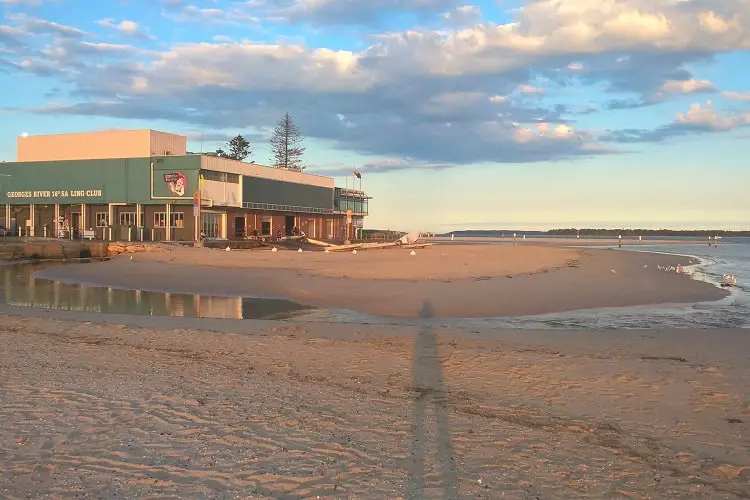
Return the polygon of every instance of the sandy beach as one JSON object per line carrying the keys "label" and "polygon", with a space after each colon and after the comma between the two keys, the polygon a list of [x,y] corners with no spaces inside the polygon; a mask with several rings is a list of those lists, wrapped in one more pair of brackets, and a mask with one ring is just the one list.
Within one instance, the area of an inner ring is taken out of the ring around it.
{"label": "sandy beach", "polygon": [[264,296],[284,298],[314,307],[352,310],[368,314],[393,317],[491,317],[530,315],[583,309],[661,304],[680,304],[719,300],[728,294],[711,284],[692,280],[689,276],[662,270],[658,267],[691,264],[690,258],[666,255],[587,248],[565,248],[544,246],[436,245],[418,250],[413,257],[408,250],[374,250],[352,253],[233,251],[173,247],[168,251],[122,256],[108,262],[61,266],[40,271],[38,277],[66,282],[77,282],[121,288],[228,296]]}
{"label": "sandy beach", "polygon": [[750,495],[750,368],[747,357],[750,339],[744,331],[538,332],[483,332],[346,325],[283,325],[267,322],[232,322],[237,332],[200,332],[200,320],[193,320],[195,328],[172,329],[37,318],[2,316],[0,322],[0,493],[4,498],[130,497],[219,498],[746,498]]}

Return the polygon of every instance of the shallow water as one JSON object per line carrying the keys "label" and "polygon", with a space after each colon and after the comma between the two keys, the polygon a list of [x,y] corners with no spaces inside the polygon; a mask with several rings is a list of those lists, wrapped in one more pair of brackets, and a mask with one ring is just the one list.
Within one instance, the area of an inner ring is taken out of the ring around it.
{"label": "shallow water", "polygon": [[25,263],[0,268],[1,283],[0,296],[4,304],[54,310],[105,313],[202,318],[245,319],[285,319],[311,309],[307,306],[283,299],[203,296],[186,294],[126,290],[77,284],[67,284],[34,277],[36,272],[51,266],[63,265],[58,263]]}
{"label": "shallow water", "polygon": [[750,328],[750,237],[727,241],[716,248],[706,244],[641,246],[626,248],[622,251],[647,251],[696,256],[701,261],[692,269],[695,278],[719,284],[724,273],[734,274],[739,284],[726,299],[716,302],[688,305],[587,310],[531,316],[498,318],[404,319],[377,317],[346,310],[321,310],[282,299],[208,296],[118,289],[77,284],[67,284],[33,277],[35,272],[57,263],[22,264],[0,267],[0,298],[5,304],[54,310],[199,318],[248,319],[272,319],[352,323],[417,325],[426,321],[438,325],[484,328],[541,329],[622,329],[645,328],[693,328],[697,327]]}
{"label": "shallow water", "polygon": [[[437,325],[506,329],[621,329],[654,328],[750,328],[750,238],[728,238],[716,247],[698,243],[686,245],[674,244],[624,247],[621,251],[645,251],[698,257],[699,262],[691,270],[694,278],[720,285],[723,273],[737,276],[737,286],[730,289],[732,294],[721,301],[684,305],[649,306],[585,310],[529,316],[494,318],[466,318],[429,320]],[[418,324],[426,320],[410,319],[385,319],[344,311],[325,312],[330,318],[325,318],[323,312],[315,311],[310,318],[341,322],[407,324]],[[600,248],[618,248],[606,246]]]}

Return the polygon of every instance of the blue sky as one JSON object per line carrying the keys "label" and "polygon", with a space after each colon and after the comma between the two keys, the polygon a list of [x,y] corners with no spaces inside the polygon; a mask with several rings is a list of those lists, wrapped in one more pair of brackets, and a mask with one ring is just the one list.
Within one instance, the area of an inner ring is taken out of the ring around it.
{"label": "blue sky", "polygon": [[289,111],[306,135],[308,172],[336,176],[339,185],[353,185],[349,174],[356,165],[363,174],[362,186],[373,198],[367,227],[441,231],[465,228],[529,228],[608,226],[750,228],[750,54],[750,11],[745,0],[541,0],[482,2],[447,0],[123,0],[99,2],[76,0],[0,0],[0,159],[14,160],[16,136],[116,128],[151,128],[189,135],[191,150],[213,150],[240,132],[252,143],[256,163],[268,163],[268,135],[276,120]]}

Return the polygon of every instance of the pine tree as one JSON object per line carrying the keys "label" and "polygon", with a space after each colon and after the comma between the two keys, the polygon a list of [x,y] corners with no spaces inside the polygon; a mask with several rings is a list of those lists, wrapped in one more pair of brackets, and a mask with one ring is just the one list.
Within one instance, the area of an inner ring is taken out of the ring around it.
{"label": "pine tree", "polygon": [[245,160],[247,157],[252,155],[249,142],[241,135],[237,135],[229,141],[228,145],[229,147],[229,151],[228,156],[233,159],[241,161]]}
{"label": "pine tree", "polygon": [[273,157],[272,162],[274,167],[302,172],[305,168],[302,164],[302,156],[306,149],[300,146],[304,139],[298,127],[290,115],[286,113],[283,118],[278,121],[274,129],[271,139],[271,149]]}
{"label": "pine tree", "polygon": [[238,135],[232,138],[227,144],[228,152],[222,148],[216,149],[216,156],[241,161],[252,155],[252,153],[249,142],[242,136],[238,134]]}

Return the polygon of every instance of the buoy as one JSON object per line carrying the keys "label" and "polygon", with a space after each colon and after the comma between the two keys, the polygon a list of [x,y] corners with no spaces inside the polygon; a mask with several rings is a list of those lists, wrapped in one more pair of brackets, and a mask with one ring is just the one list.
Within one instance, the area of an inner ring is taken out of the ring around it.
{"label": "buoy", "polygon": [[228,245],[225,250],[225,251],[229,252],[230,251],[230,247]]}
{"label": "buoy", "polygon": [[276,247],[273,247],[271,251],[273,252],[277,252],[278,251]]}
{"label": "buoy", "polygon": [[131,255],[129,260],[133,261],[131,260],[133,260],[133,256]]}
{"label": "buoy", "polygon": [[325,248],[324,253],[330,253],[329,249],[327,248]]}
{"label": "buoy", "polygon": [[353,251],[352,249],[352,254],[357,254],[357,252],[355,248]]}
{"label": "buoy", "polygon": [[298,253],[302,253],[303,252],[302,248],[299,248],[298,251]]}
{"label": "buoy", "polygon": [[411,256],[415,256],[416,254],[416,253],[413,249],[410,253]]}

